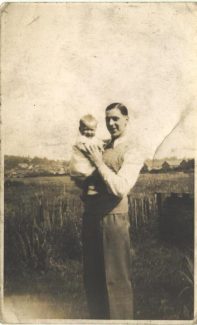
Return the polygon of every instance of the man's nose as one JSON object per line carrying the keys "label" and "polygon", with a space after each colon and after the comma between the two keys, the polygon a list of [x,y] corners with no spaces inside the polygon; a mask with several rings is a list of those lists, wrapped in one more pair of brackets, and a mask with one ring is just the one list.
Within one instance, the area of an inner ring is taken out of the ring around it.
{"label": "man's nose", "polygon": [[109,121],[109,125],[112,126],[114,123],[113,119],[110,119]]}

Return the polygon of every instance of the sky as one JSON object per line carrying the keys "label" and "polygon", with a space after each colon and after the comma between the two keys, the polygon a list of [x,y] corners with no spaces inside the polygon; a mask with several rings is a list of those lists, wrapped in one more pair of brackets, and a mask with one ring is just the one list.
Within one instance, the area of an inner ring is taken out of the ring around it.
{"label": "sky", "polygon": [[53,159],[70,159],[72,146],[76,141],[79,120],[84,114],[91,113],[99,120],[97,134],[101,139],[110,137],[105,125],[105,107],[114,102],[121,102],[128,107],[130,119],[128,130],[130,139],[134,146],[141,150],[146,158],[158,158],[174,156],[181,157],[194,157],[196,130],[194,123],[196,116],[197,62],[197,3],[48,3],[10,3],[2,14],[2,56],[1,61],[2,73],[1,77],[2,93],[2,123],[3,149],[5,154],[46,157]]}

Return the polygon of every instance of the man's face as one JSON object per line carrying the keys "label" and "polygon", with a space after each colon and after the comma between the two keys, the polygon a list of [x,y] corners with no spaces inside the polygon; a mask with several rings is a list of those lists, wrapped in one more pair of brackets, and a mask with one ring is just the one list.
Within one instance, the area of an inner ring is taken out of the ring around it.
{"label": "man's face", "polygon": [[128,116],[123,115],[117,107],[106,112],[106,124],[107,128],[111,135],[113,139],[120,137],[124,132],[126,128],[128,121]]}

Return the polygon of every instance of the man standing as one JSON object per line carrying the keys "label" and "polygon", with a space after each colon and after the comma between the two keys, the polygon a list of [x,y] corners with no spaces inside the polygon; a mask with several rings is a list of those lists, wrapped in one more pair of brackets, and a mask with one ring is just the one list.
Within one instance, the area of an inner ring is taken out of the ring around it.
{"label": "man standing", "polygon": [[90,160],[96,168],[95,172],[90,176],[91,182],[94,181],[97,192],[95,195],[89,195],[88,186],[88,178],[85,187],[84,200],[85,210],[83,220],[83,243],[84,281],[90,315],[94,319],[133,319],[133,292],[130,271],[131,266],[130,261],[130,242],[129,229],[130,225],[128,213],[128,194],[136,182],[140,171],[143,165],[143,158],[132,148],[127,136],[127,128],[129,116],[127,108],[123,105],[119,103],[113,103],[106,108],[106,125],[111,135],[111,139],[107,143],[103,153],[94,145],[84,146],[84,153]]}

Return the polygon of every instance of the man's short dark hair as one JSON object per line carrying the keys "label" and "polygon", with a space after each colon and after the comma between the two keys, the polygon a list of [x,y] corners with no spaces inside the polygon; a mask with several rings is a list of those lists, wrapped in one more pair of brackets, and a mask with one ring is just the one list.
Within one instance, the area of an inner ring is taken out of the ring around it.
{"label": "man's short dark hair", "polygon": [[111,110],[115,108],[119,109],[122,114],[123,115],[128,116],[128,111],[127,107],[120,103],[114,103],[110,104],[108,107],[107,105],[106,112]]}

